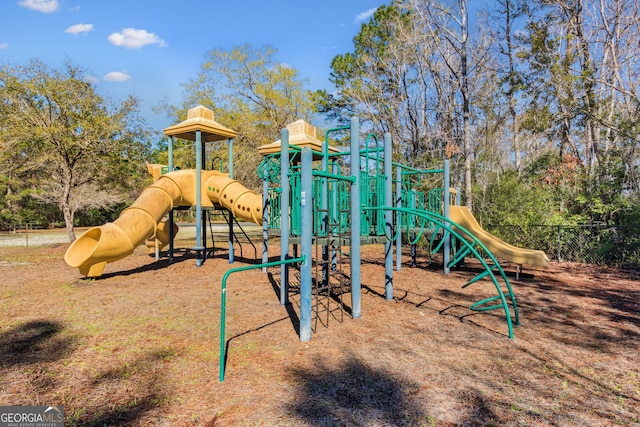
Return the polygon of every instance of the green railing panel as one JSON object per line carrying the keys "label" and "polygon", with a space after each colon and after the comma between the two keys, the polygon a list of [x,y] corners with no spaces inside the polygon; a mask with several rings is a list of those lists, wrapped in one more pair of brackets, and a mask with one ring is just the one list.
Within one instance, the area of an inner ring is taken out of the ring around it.
{"label": "green railing panel", "polygon": [[269,229],[278,230],[281,228],[281,198],[282,188],[278,187],[279,188],[270,188],[268,193],[269,201]]}
{"label": "green railing panel", "polygon": [[301,231],[301,192],[300,171],[299,167],[290,169],[290,187],[291,201],[290,232],[291,236],[299,236]]}
{"label": "green railing panel", "polygon": [[369,174],[365,171],[360,171],[360,191],[361,209],[360,213],[361,217],[361,236],[368,236],[371,225],[371,219],[368,213],[364,209],[368,204],[369,199],[370,195],[369,180]]}
{"label": "green railing panel", "polygon": [[[376,207],[384,205],[386,190],[385,186],[386,178],[384,175],[377,175],[375,178],[375,194],[374,205],[371,205]],[[377,210],[375,217],[375,235],[380,236],[384,236],[386,231],[385,226],[385,212],[381,210]]]}
{"label": "green railing panel", "polygon": [[342,181],[337,183],[337,189],[338,193],[337,196],[338,200],[337,207],[337,215],[339,231],[342,234],[346,233],[350,230],[349,224],[351,223],[350,200],[350,193],[352,187],[350,183]]}

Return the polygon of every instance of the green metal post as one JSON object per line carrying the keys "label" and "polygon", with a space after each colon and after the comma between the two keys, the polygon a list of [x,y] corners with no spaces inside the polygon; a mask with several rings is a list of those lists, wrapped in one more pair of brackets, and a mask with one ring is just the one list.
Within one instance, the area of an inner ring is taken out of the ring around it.
{"label": "green metal post", "polygon": [[350,238],[351,250],[351,289],[352,311],[352,318],[358,318],[361,316],[361,273],[360,268],[361,260],[360,237],[361,211],[360,188],[360,158],[359,119],[356,117],[352,117],[350,131],[350,174],[355,180],[351,188],[351,234]]}
{"label": "green metal post", "polygon": [[[396,225],[397,229],[396,244],[396,271],[400,271],[402,267],[402,235],[401,212],[396,210]],[[397,208],[402,208],[402,184],[401,167],[396,166],[396,185],[395,204]]]}
{"label": "green metal post", "polygon": [[[264,263],[268,262],[268,254],[269,220],[269,188],[268,171],[266,168],[263,172],[263,178],[262,217],[262,235],[263,239],[262,262]],[[262,271],[265,273],[267,272],[266,266]]]}
{"label": "green metal post", "polygon": [[[393,221],[393,212],[387,208],[384,212],[385,230],[386,239],[385,240],[385,297],[388,301],[393,299],[393,244],[392,240],[394,232]],[[392,142],[390,133],[384,133],[384,174],[385,178],[384,193],[384,206],[389,207],[393,206],[392,183]]]}
{"label": "green metal post", "polygon": [[[443,203],[444,215],[443,215],[446,219],[450,219],[450,189],[449,160],[445,158],[444,163],[444,180]],[[445,229],[443,237],[444,241],[443,255],[444,273],[449,275],[450,271],[449,262],[450,262],[451,244],[451,237],[449,232]]]}
{"label": "green metal post", "polygon": [[[331,203],[330,216],[332,224],[337,224],[338,206],[338,181],[334,181],[333,184],[331,194]],[[336,271],[337,265],[337,253],[334,248],[331,253],[331,269]],[[338,175],[338,166],[334,163],[332,166],[332,172],[334,175]],[[335,230],[335,225],[332,230],[331,230],[333,235],[339,230]]]}
{"label": "green metal post", "polygon": [[[328,210],[329,206],[328,196],[329,188],[329,181],[327,177],[322,177],[321,182],[321,195],[320,206],[322,214],[320,219],[321,223],[320,228],[320,233],[327,238],[329,234],[329,214]],[[329,282],[329,247],[327,243],[322,246],[322,287],[328,286]],[[322,162],[322,172],[328,173],[328,165],[329,161],[328,152],[328,141],[323,141],[322,146],[323,155]]]}

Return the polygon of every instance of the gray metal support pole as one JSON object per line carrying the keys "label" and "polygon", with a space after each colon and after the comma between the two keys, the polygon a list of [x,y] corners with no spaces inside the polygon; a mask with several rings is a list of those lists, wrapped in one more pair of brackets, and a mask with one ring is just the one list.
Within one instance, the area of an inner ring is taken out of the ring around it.
{"label": "gray metal support pole", "polygon": [[[174,238],[173,234],[174,222],[174,214],[173,209],[169,212],[168,219],[169,233],[169,260],[172,261],[174,254]],[[174,140],[172,135],[168,142],[168,172],[172,172],[174,168],[173,155],[173,144]]]}
{"label": "gray metal support pole", "polygon": [[361,260],[360,240],[361,216],[360,185],[360,151],[359,128],[359,121],[357,117],[352,117],[350,124],[350,174],[355,180],[351,187],[351,193],[350,197],[351,223],[351,283],[352,317],[358,319],[361,315],[361,270],[360,272]]}
{"label": "gray metal support pole", "polygon": [[203,253],[204,248],[202,244],[202,203],[201,198],[202,194],[201,187],[201,176],[202,168],[203,150],[200,130],[196,130],[196,139],[195,143],[196,155],[196,175],[195,179],[196,205],[196,212],[195,216],[196,228],[196,240],[195,247],[192,249],[196,250],[196,267],[201,267],[203,260]]}
{"label": "gray metal support pole", "polygon": [[[263,179],[263,186],[262,209],[262,235],[263,239],[262,262],[263,264],[269,261],[268,251],[269,215],[269,188],[268,173],[265,169]],[[262,270],[265,274],[267,271],[267,267],[263,267]]]}
{"label": "gray metal support pole", "polygon": [[[203,210],[202,215],[201,223],[202,237],[202,245],[203,249],[202,256],[202,262],[206,261],[208,252],[207,251],[207,221],[209,218],[209,210]],[[206,142],[202,141],[201,143],[202,147],[201,170],[206,170]],[[203,183],[201,180],[201,187]]]}
{"label": "gray metal support pole", "polygon": [[228,143],[228,170],[229,178],[233,179],[234,177],[233,164],[233,156],[234,140],[229,138]]}
{"label": "gray metal support pole", "polygon": [[[388,301],[393,299],[393,237],[394,232],[393,221],[393,211],[389,210],[385,210],[385,233],[387,237],[385,241],[385,297]],[[386,207],[393,207],[392,164],[392,142],[390,133],[384,133],[384,164],[385,186],[384,203]]]}
{"label": "gray metal support pole", "polygon": [[174,166],[173,151],[173,147],[174,137],[170,135],[168,143],[168,170],[169,172],[173,171]]}
{"label": "gray metal support pole", "polygon": [[[281,212],[280,216],[281,224],[281,238],[280,245],[281,261],[285,260],[289,257],[290,209],[290,193],[289,170],[289,130],[285,128],[281,130],[281,160],[280,169],[281,193],[280,198]],[[281,264],[281,270],[280,305],[285,305],[289,303],[288,296],[289,274],[289,264]]]}
{"label": "gray metal support pole", "polygon": [[[450,169],[449,160],[445,158],[444,163],[444,185],[443,199],[444,216],[446,219],[450,219]],[[444,238],[443,256],[444,272],[445,274],[449,274],[450,270],[449,266],[451,249],[451,237],[449,232],[445,230],[443,238]]]}
{"label": "gray metal support pole", "polygon": [[[398,211],[396,211],[396,226],[398,231],[396,238],[396,271],[400,271],[402,267],[402,234],[401,213]],[[397,208],[402,208],[402,170],[400,166],[396,166],[396,183],[395,204]]]}
{"label": "gray metal support pole", "polygon": [[[234,245],[233,240],[234,232],[233,228],[234,228],[233,216],[232,212],[229,212],[228,233],[228,250],[229,254],[228,259],[229,264],[232,264],[234,261]],[[228,139],[228,172],[229,178],[233,179],[234,175],[233,168],[233,149],[234,143],[233,139]]]}
{"label": "gray metal support pole", "polygon": [[310,148],[306,147],[302,149],[301,186],[301,253],[306,258],[300,269],[300,341],[307,341],[311,339],[311,300],[312,288],[311,284],[312,280],[312,257],[311,259],[312,247],[311,243],[312,235],[312,219],[313,215],[312,204],[312,184],[313,180],[312,171],[312,163],[313,157]]}
{"label": "gray metal support pole", "polygon": [[234,261],[234,245],[233,241],[234,235],[234,218],[233,213],[229,210],[228,225],[228,263],[233,265]]}

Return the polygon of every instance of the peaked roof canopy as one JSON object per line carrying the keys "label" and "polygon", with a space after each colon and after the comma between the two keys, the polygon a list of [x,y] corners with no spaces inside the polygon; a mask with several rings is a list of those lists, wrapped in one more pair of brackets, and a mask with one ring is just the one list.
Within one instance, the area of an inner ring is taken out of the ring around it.
{"label": "peaked roof canopy", "polygon": [[188,110],[187,119],[180,123],[164,129],[164,134],[168,136],[172,136],[191,141],[196,141],[196,131],[201,131],[201,141],[206,142],[224,140],[236,137],[237,132],[231,129],[225,127],[215,121],[213,111],[203,106],[198,106]]}
{"label": "peaked roof canopy", "polygon": [[[301,148],[308,147],[317,152],[322,152],[322,142],[316,138],[316,128],[312,125],[301,119],[286,126],[289,131],[289,146],[297,146]],[[267,155],[281,152],[281,140],[276,141],[257,148],[258,152],[263,155]],[[339,150],[333,147],[329,147],[329,152],[339,152]]]}

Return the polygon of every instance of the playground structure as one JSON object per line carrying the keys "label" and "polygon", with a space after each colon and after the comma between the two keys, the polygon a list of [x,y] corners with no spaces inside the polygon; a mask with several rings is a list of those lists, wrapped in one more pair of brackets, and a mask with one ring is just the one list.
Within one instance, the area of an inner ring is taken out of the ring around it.
{"label": "playground structure", "polygon": [[[71,266],[79,268],[81,274],[92,277],[101,276],[107,263],[116,261],[133,253],[134,249],[152,236],[152,246],[160,249],[171,242],[177,231],[177,226],[171,224],[163,219],[171,210],[181,207],[190,207],[195,205],[195,170],[179,170],[160,176],[156,182],[144,190],[132,206],[124,210],[116,221],[90,229],[77,239],[65,255],[65,261]],[[202,171],[201,178],[207,190],[204,196],[200,194],[203,208],[211,208],[218,205],[229,211],[234,216],[250,222],[261,223],[262,198],[253,191],[248,190],[237,181],[231,179],[225,174],[215,171]]]}
{"label": "playground structure", "polygon": [[[99,277],[106,264],[124,258],[145,241],[157,251],[168,244],[169,256],[173,258],[174,209],[185,208],[195,209],[196,227],[196,265],[200,267],[207,257],[205,218],[209,209],[229,211],[229,263],[234,262],[234,217],[263,226],[263,244],[262,263],[228,270],[222,281],[221,355],[221,381],[223,376],[226,281],[231,274],[249,269],[281,266],[280,302],[287,305],[289,296],[289,269],[296,264],[300,272],[300,340],[311,339],[313,311],[317,322],[321,312],[330,315],[332,301],[338,301],[341,310],[344,305],[343,296],[350,292],[350,311],[353,318],[361,317],[360,245],[368,243],[385,243],[385,299],[393,299],[394,244],[396,255],[395,269],[400,270],[403,242],[413,247],[424,235],[432,253],[442,251],[445,272],[468,256],[475,257],[484,270],[462,287],[467,287],[484,279],[495,287],[496,295],[472,304],[470,309],[481,311],[500,309],[504,311],[509,337],[513,339],[513,324],[519,324],[516,296],[495,254],[517,264],[548,265],[548,259],[543,252],[517,248],[503,242],[483,230],[470,212],[458,206],[450,189],[448,160],[439,170],[419,170],[392,161],[391,138],[387,133],[381,141],[372,133],[361,139],[358,118],[351,119],[350,126],[328,130],[323,143],[315,138],[315,128],[300,120],[282,130],[281,140],[258,148],[265,157],[257,171],[263,182],[263,195],[258,195],[233,179],[233,139],[235,132],[215,122],[212,112],[202,106],[190,110],[187,120],[164,130],[169,138],[169,166],[149,165],[149,171],[156,179],[115,222],[90,229],[71,245],[65,255],[65,261],[86,276]],[[227,173],[205,169],[205,142],[227,140],[229,157]],[[174,170],[172,149],[175,137],[195,142],[196,168],[192,170]],[[270,234],[280,236],[280,261],[268,262],[267,252]],[[337,133],[349,136],[349,148],[342,150],[329,146],[329,137]],[[441,186],[425,189],[424,176],[437,176]]]}

